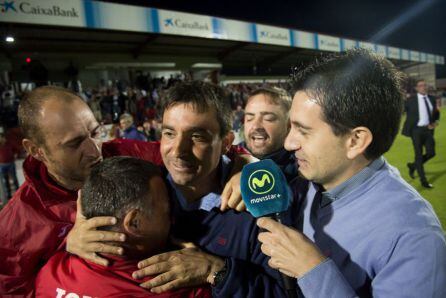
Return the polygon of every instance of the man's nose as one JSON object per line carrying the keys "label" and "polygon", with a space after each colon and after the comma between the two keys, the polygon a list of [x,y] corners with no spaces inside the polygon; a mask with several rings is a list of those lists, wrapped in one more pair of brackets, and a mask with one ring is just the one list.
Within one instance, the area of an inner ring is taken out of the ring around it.
{"label": "man's nose", "polygon": [[176,157],[181,157],[187,155],[191,150],[191,140],[184,136],[178,136],[173,145],[172,152],[175,158]]}
{"label": "man's nose", "polygon": [[89,157],[98,158],[102,155],[101,149],[102,143],[102,141],[90,137],[86,140],[85,145],[85,155]]}
{"label": "man's nose", "polygon": [[288,151],[296,151],[300,149],[301,147],[301,143],[298,137],[291,131],[290,131],[287,136],[284,143],[284,148]]}

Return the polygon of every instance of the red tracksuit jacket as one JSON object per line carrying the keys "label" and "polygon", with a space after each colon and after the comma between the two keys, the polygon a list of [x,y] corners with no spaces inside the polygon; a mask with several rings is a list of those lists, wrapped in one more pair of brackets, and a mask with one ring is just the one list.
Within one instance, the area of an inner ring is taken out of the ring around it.
{"label": "red tracksuit jacket", "polygon": [[[32,297],[35,277],[38,271],[61,246],[75,219],[77,192],[64,189],[55,183],[49,176],[44,164],[29,156],[24,163],[25,182],[19,189],[8,203],[0,212],[0,297]],[[137,157],[150,161],[158,165],[162,164],[158,142],[145,142],[126,140],[117,140],[108,143],[104,143],[102,149],[104,157],[119,155],[125,155]]]}
{"label": "red tracksuit jacket", "polygon": [[108,267],[100,266],[82,259],[76,256],[60,251],[53,256],[41,270],[38,275],[35,282],[35,293],[36,297],[52,297],[56,298],[75,297],[83,298],[92,297],[174,297],[178,298],[207,297],[212,297],[210,287],[196,288],[185,288],[160,294],[154,294],[138,285],[145,280],[134,280],[131,276],[132,272],[137,270],[137,260],[127,260],[117,257],[109,258],[111,261]]}

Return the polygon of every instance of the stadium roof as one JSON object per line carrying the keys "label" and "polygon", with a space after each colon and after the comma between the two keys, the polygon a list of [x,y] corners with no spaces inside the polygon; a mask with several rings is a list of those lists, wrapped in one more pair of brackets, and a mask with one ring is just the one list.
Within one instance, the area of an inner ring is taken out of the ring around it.
{"label": "stadium roof", "polygon": [[[86,62],[91,67],[100,62],[119,62],[115,59],[121,59],[123,64],[138,61],[161,62],[174,62],[176,67],[181,65],[186,68],[197,63],[222,64],[225,72],[233,74],[240,72],[252,72],[254,67],[259,73],[276,73],[282,71],[299,62],[304,62],[310,59],[320,51],[339,51],[358,46],[369,48],[394,60],[399,66],[404,67],[422,62],[444,64],[444,56],[437,55],[344,38],[280,27],[166,10],[87,0],[76,0],[64,2],[27,0],[28,1],[3,1],[11,4],[7,11],[0,12],[0,27],[4,34],[14,34],[16,42],[3,48],[5,56],[10,59],[21,55],[36,54],[79,55],[85,54]],[[127,58],[112,58],[114,54],[125,54]]]}

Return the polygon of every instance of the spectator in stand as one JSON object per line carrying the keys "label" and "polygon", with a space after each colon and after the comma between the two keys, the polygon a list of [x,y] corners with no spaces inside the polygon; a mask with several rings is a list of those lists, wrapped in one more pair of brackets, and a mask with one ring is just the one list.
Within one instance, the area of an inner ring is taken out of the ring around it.
{"label": "spectator in stand", "polygon": [[238,132],[241,128],[243,121],[244,117],[244,113],[243,109],[241,105],[237,105],[237,107],[235,111],[233,113],[233,124],[232,129],[236,132]]}
{"label": "spectator in stand", "polygon": [[110,95],[112,103],[112,121],[116,123],[119,118],[119,115],[125,111],[121,111],[120,107],[119,98],[119,93],[117,89],[116,88],[112,88],[114,89],[110,92]]}
{"label": "spectator in stand", "polygon": [[128,88],[127,90],[127,94],[128,98],[126,110],[132,115],[136,115],[137,111],[136,102],[136,95],[133,89],[132,88]]}
{"label": "spectator in stand", "polygon": [[98,121],[101,121],[102,119],[101,105],[100,104],[101,100],[101,96],[98,94],[94,94],[91,99],[89,103],[90,108],[92,111],[95,117]]}
{"label": "spectator in stand", "polygon": [[129,297],[211,297],[210,287],[196,288],[184,288],[159,294],[152,293],[138,285],[152,278],[146,278],[137,280],[132,278],[132,272],[137,269],[137,264],[139,260],[167,250],[167,243],[171,222],[170,217],[168,192],[162,177],[162,172],[157,166],[149,162],[130,157],[112,157],[97,165],[93,168],[82,189],[81,207],[86,218],[90,218],[98,216],[114,216],[117,220],[117,224],[106,229],[124,233],[127,239],[125,245],[126,257],[118,256],[104,255],[110,262],[110,266],[102,266],[85,260],[75,255],[62,251],[55,254],[40,271],[36,280],[36,297],[44,297],[65,295],[72,293],[79,297],[108,297],[116,294]]}
{"label": "spectator in stand", "polygon": [[14,185],[15,190],[17,190],[19,186],[17,177],[16,173],[15,160],[15,154],[13,148],[7,141],[3,132],[0,135],[0,177],[3,189],[5,190],[6,198],[2,198],[2,205],[6,204],[8,199],[12,196],[13,192],[11,191],[10,180],[12,180]]}
{"label": "spectator in stand", "polygon": [[127,113],[120,116],[120,124],[122,131],[121,135],[120,137],[124,139],[130,139],[134,140],[147,141],[147,139],[144,135],[144,134],[137,130],[137,129],[134,124],[133,118],[134,117]]}
{"label": "spectator in stand", "polygon": [[144,118],[145,108],[145,103],[147,99],[147,92],[144,90],[139,90],[138,95],[137,93],[136,108],[137,112],[136,113],[136,121],[138,122],[142,122]]}
{"label": "spectator in stand", "polygon": [[155,119],[151,119],[153,120],[146,120],[143,124],[143,131],[146,136],[148,141],[159,141],[160,139],[161,134],[161,130],[159,122]]}

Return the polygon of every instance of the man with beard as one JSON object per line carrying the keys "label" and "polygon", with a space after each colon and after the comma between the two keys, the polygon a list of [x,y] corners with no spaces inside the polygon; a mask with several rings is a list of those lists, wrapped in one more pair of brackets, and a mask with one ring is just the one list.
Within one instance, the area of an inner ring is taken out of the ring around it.
{"label": "man with beard", "polygon": [[[76,209],[77,190],[81,188],[92,167],[106,157],[116,155],[128,155],[150,161],[158,165],[162,164],[159,143],[154,143],[120,140],[102,144],[100,137],[102,129],[87,104],[78,96],[62,88],[46,86],[36,89],[24,96],[19,107],[19,122],[25,137],[22,143],[29,155],[24,163],[25,181],[9,202],[0,212],[0,249],[2,257],[0,261],[0,295],[32,296],[35,276],[38,270],[63,244],[65,237],[72,227],[75,219]],[[91,228],[115,223],[112,218],[105,217],[88,222]],[[124,241],[104,231],[94,231],[105,239],[112,241]],[[115,247],[103,246],[103,252],[120,252]],[[99,262],[105,262],[98,255],[91,256]]]}
{"label": "man with beard", "polygon": [[245,141],[239,145],[248,149],[252,155],[260,159],[272,159],[283,171],[288,181],[290,181],[297,176],[297,167],[294,155],[283,148],[284,142],[289,130],[289,111],[291,104],[291,99],[285,90],[276,87],[274,88],[261,88],[254,91],[250,94],[245,108],[244,127],[244,133]]}

